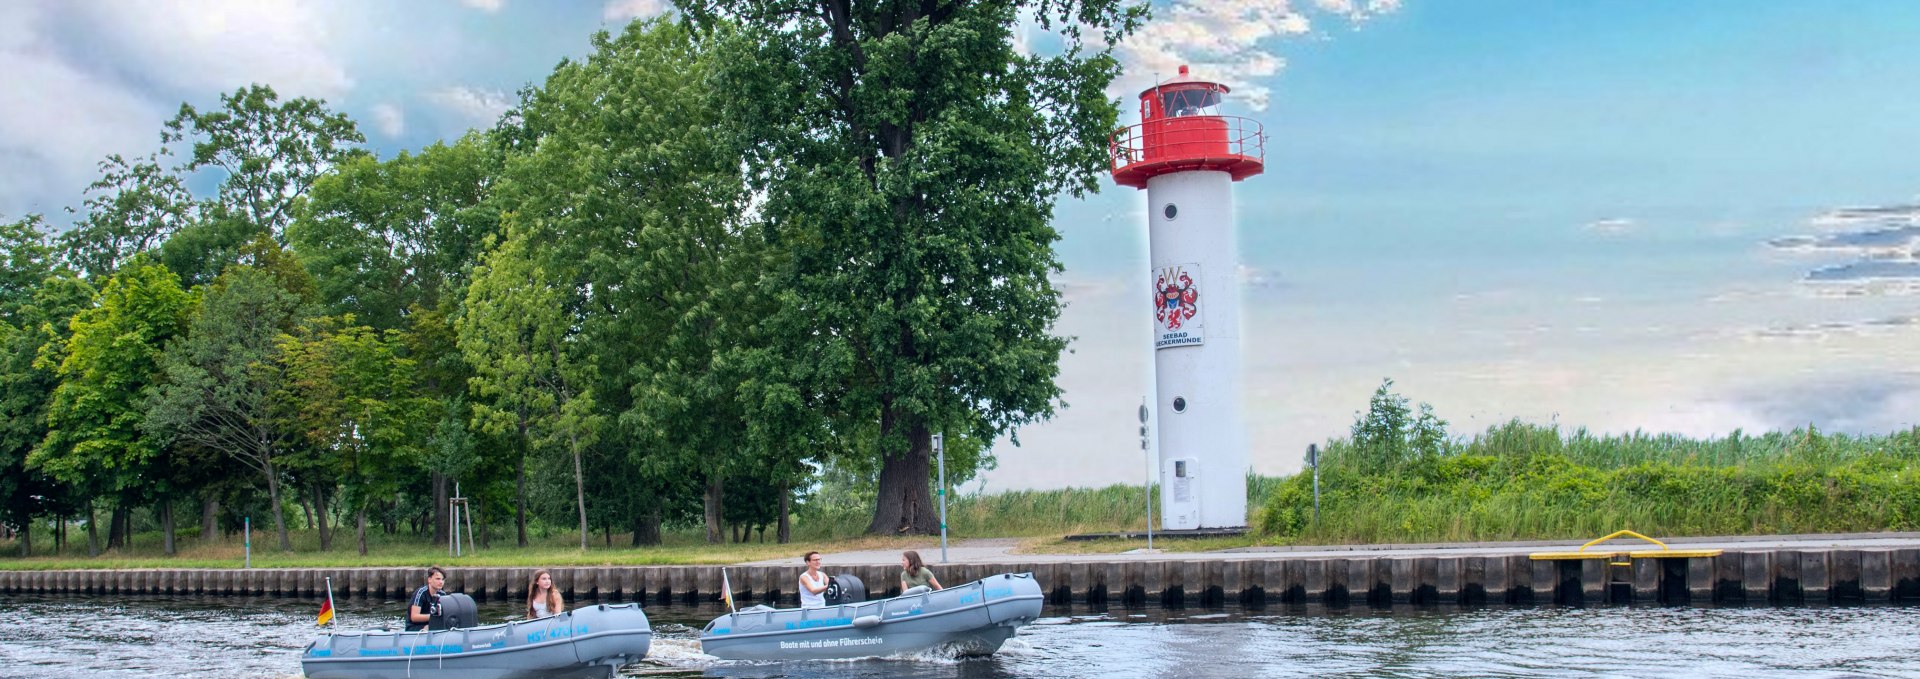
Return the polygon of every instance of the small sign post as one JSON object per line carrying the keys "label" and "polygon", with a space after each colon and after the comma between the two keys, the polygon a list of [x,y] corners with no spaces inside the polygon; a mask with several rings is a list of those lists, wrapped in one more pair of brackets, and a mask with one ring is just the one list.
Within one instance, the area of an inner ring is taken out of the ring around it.
{"label": "small sign post", "polygon": [[1153,521],[1152,502],[1153,474],[1154,468],[1149,437],[1148,421],[1150,412],[1146,404],[1145,396],[1137,412],[1141,424],[1139,429],[1140,437],[1140,444],[1146,459],[1148,472],[1146,477],[1145,494],[1147,534],[1147,548],[1150,552],[1153,548]]}

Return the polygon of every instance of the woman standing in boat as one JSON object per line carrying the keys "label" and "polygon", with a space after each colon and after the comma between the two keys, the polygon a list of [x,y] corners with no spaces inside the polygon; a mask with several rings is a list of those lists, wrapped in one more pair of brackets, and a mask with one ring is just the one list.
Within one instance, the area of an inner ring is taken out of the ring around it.
{"label": "woman standing in boat", "polygon": [[546,569],[540,569],[534,572],[528,590],[526,617],[530,620],[559,614],[566,609],[562,596],[554,585],[550,572]]}
{"label": "woman standing in boat", "polygon": [[826,606],[825,592],[828,587],[828,577],[820,571],[821,561],[820,552],[810,551],[803,557],[807,568],[799,578],[801,608],[822,608]]}
{"label": "woman standing in boat", "polygon": [[930,569],[925,566],[920,555],[915,550],[904,551],[902,560],[903,570],[900,577],[902,593],[915,586],[922,586],[934,590],[944,589]]}

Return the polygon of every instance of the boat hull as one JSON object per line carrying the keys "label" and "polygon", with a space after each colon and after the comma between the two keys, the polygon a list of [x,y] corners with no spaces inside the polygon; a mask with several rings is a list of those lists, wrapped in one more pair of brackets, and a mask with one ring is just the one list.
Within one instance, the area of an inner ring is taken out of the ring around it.
{"label": "boat hull", "polygon": [[516,679],[538,677],[611,677],[620,666],[640,661],[650,649],[652,634],[646,616],[637,604],[593,606],[534,620],[443,631],[394,632],[388,631],[346,632],[324,635],[309,644],[302,656],[302,669],[309,679],[436,679]]}
{"label": "boat hull", "polygon": [[1002,574],[946,590],[822,608],[743,611],[719,617],[703,630],[701,638],[703,653],[730,660],[812,660],[897,655],[930,651],[957,656],[991,655],[1021,627],[1039,616],[1045,599],[1031,574]]}

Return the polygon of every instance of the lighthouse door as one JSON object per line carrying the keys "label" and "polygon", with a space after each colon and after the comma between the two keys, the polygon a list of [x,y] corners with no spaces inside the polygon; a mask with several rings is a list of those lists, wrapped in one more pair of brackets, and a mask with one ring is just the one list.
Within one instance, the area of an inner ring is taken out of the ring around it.
{"label": "lighthouse door", "polygon": [[1173,530],[1198,528],[1200,521],[1200,504],[1198,474],[1198,460],[1193,458],[1174,458],[1166,461],[1163,471],[1163,529]]}

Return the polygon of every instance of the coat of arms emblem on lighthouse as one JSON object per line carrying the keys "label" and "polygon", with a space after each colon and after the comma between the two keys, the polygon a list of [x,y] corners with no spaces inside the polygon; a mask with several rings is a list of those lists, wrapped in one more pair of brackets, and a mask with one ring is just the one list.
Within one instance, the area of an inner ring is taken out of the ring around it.
{"label": "coat of arms emblem on lighthouse", "polygon": [[1156,348],[1198,345],[1204,342],[1204,325],[1201,310],[1200,270],[1198,264],[1185,264],[1156,270],[1153,284],[1156,339]]}

